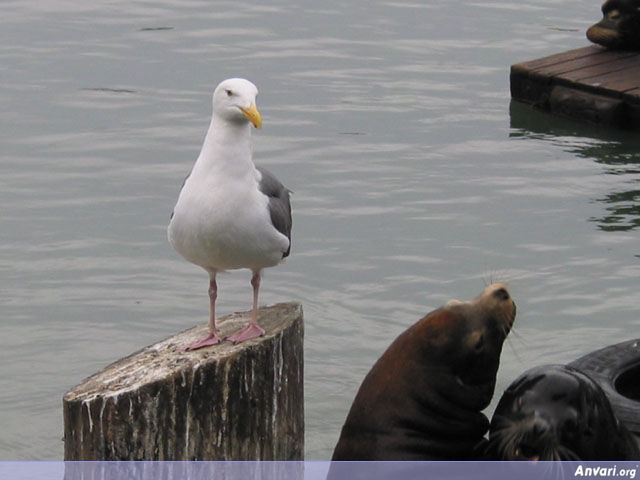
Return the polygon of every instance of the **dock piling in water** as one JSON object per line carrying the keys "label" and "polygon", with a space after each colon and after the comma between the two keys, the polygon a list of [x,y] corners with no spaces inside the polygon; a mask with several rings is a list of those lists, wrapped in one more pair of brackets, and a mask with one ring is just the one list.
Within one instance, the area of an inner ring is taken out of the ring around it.
{"label": "dock piling in water", "polygon": [[611,50],[595,46],[588,46],[513,65],[510,72],[510,82],[511,94],[514,99],[563,116],[622,129],[640,131],[640,52]]}
{"label": "dock piling in water", "polygon": [[[179,349],[203,335],[206,326],[198,326],[140,350],[106,367],[67,392],[63,397],[65,460],[302,460],[304,440],[303,357],[303,318],[301,305],[294,303],[285,303],[259,309],[259,322],[266,331],[265,336],[237,345],[228,342],[191,352],[184,352]],[[248,323],[249,312],[226,316],[219,320],[221,335],[225,335]]]}

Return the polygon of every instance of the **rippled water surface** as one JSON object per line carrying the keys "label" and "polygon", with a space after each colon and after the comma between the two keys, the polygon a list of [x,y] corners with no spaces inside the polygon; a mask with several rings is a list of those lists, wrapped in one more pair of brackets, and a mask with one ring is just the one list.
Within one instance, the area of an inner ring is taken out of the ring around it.
{"label": "rippled water surface", "polygon": [[[207,318],[206,274],[174,253],[166,240],[166,225],[182,181],[196,157],[209,120],[211,90],[223,78],[242,75],[257,83],[264,128],[254,133],[255,161],[271,170],[294,191],[293,255],[282,265],[266,272],[260,302],[301,301],[305,314],[306,459],[328,460],[356,389],[367,370],[395,336],[427,312],[453,297],[471,299],[491,280],[508,281],[518,306],[517,326],[503,352],[497,394],[524,369],[545,362],[567,362],[593,349],[640,335],[640,143],[639,136],[556,119],[509,100],[509,65],[588,44],[583,32],[599,15],[598,1],[464,2],[316,2],[283,0],[261,4],[198,1],[106,1],[50,0],[0,2],[0,186],[0,279],[0,459],[62,459],[62,393],[106,364]],[[220,278],[219,314],[250,308],[249,271],[236,271]]]}

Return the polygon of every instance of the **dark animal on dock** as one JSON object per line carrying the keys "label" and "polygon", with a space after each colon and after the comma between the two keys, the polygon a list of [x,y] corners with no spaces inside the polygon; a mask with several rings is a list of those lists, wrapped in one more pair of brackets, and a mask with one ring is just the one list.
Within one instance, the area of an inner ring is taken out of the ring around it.
{"label": "dark animal on dock", "polygon": [[603,17],[601,21],[595,24],[588,29],[586,33],[588,39],[595,43],[611,49],[640,50],[640,0],[607,0],[602,6]]}

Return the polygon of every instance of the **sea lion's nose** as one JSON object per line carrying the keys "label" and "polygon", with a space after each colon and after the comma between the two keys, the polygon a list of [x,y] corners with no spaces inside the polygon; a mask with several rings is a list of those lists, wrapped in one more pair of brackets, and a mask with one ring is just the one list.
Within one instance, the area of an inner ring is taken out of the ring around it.
{"label": "sea lion's nose", "polygon": [[510,296],[506,288],[503,287],[496,289],[493,293],[494,296],[500,300],[504,301],[509,300]]}
{"label": "sea lion's nose", "polygon": [[536,412],[531,427],[532,433],[534,437],[538,437],[542,436],[548,432],[550,427],[549,422],[547,421]]}

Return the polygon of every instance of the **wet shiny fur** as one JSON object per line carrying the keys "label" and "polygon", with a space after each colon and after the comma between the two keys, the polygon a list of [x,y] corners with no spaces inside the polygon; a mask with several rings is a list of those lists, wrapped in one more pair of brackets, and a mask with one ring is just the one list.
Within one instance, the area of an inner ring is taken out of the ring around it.
{"label": "wet shiny fur", "polygon": [[631,433],[618,421],[603,390],[587,375],[571,367],[563,365],[545,365],[530,369],[513,382],[504,393],[493,415],[489,436],[488,459],[503,460],[631,460],[640,458],[637,444]]}
{"label": "wet shiny fur", "polygon": [[488,419],[480,412],[489,404],[493,394],[502,345],[514,322],[516,307],[506,287],[500,283],[488,286],[476,299],[467,302],[453,301],[430,313],[404,332],[390,345],[365,378],[356,396],[341,432],[332,460],[462,460],[474,458],[477,445],[482,442],[489,425]]}
{"label": "wet shiny fur", "polygon": [[640,0],[607,0],[602,6],[603,19],[589,28],[586,33],[588,39],[593,42],[611,49],[640,50]]}

